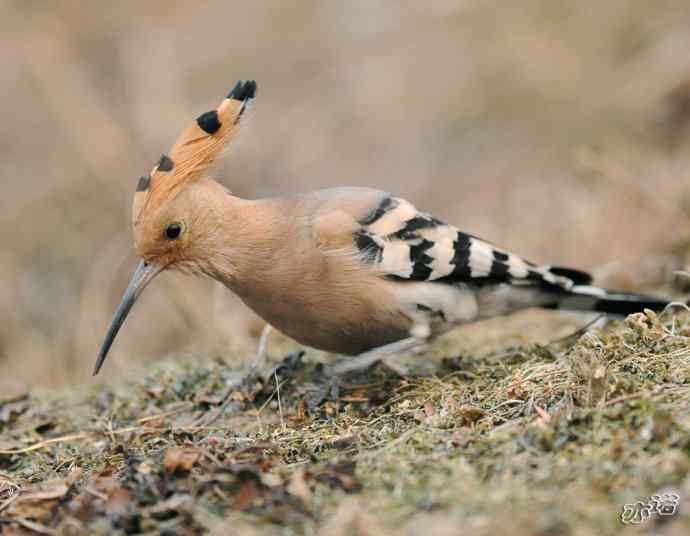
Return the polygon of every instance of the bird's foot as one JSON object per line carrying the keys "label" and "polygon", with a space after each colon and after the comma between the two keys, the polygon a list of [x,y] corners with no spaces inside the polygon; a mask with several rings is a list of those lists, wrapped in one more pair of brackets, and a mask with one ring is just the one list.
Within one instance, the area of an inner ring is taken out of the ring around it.
{"label": "bird's foot", "polygon": [[376,363],[381,360],[392,370],[397,373],[406,369],[394,361],[394,355],[399,353],[421,348],[427,343],[427,339],[419,337],[410,337],[395,342],[377,347],[356,356],[347,358],[334,366],[332,370],[334,375],[341,375],[348,372],[359,371],[363,370]]}
{"label": "bird's foot", "polygon": [[410,338],[377,348],[354,357],[346,357],[334,365],[325,369],[321,380],[317,383],[316,388],[307,399],[308,409],[313,410],[327,400],[338,402],[342,388],[345,384],[345,379],[349,376],[358,376],[376,366],[379,362],[392,372],[402,377],[409,375],[409,369],[397,360],[395,353],[418,348],[426,342],[422,339]]}
{"label": "bird's foot", "polygon": [[[297,350],[288,354],[278,365],[267,371],[261,369],[256,366],[256,361],[251,362],[243,373],[239,373],[227,381],[225,391],[222,397],[223,403],[214,411],[200,419],[203,425],[207,425],[219,418],[230,406],[232,402],[237,400],[238,406],[242,408],[242,400],[253,400],[272,383],[273,379],[291,379],[297,376],[304,350]],[[232,396],[237,393],[241,393],[240,397]]]}

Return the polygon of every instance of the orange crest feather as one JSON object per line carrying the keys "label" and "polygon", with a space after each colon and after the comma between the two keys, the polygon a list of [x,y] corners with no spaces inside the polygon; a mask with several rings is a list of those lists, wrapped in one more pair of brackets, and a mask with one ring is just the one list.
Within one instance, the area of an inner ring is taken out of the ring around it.
{"label": "orange crest feather", "polygon": [[193,124],[183,131],[174,144],[169,155],[162,155],[148,177],[140,177],[134,201],[134,218],[136,222],[144,208],[154,205],[159,206],[187,184],[199,178],[214,161],[236,134],[239,121],[247,106],[247,102],[256,96],[256,81],[238,82],[217,109],[201,114]]}

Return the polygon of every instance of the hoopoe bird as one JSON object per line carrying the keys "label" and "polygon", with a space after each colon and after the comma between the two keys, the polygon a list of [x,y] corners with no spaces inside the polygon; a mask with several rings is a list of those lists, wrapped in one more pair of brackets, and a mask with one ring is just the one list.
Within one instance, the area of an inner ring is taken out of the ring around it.
{"label": "hoopoe bird", "polygon": [[146,286],[160,273],[169,269],[210,277],[224,284],[269,324],[303,345],[356,358],[345,359],[343,370],[366,365],[386,356],[418,347],[459,325],[531,307],[591,311],[624,316],[645,309],[663,310],[670,300],[631,293],[609,291],[593,286],[591,275],[575,269],[535,264],[421,211],[406,200],[375,189],[352,187],[327,189],[289,197],[252,200],[241,199],[204,173],[236,134],[246,108],[256,95],[256,82],[240,80],[216,109],[202,114],[179,137],[168,154],[163,154],[149,174],[139,178],[133,200],[134,243],[140,262],[114,316],[97,359],[93,375],[99,371],[123,321]]}

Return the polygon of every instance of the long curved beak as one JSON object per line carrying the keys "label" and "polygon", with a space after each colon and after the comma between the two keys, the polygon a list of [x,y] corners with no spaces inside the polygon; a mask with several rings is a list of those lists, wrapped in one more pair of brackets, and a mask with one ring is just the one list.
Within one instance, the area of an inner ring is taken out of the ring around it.
{"label": "long curved beak", "polygon": [[99,371],[117,334],[134,304],[150,281],[164,268],[142,260],[135,271],[112,320],[101,348],[94,368],[93,375],[95,376]]}

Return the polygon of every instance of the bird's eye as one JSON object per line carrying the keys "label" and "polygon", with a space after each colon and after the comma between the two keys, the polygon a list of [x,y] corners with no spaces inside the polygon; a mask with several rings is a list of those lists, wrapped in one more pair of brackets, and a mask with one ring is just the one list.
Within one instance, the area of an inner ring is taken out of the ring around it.
{"label": "bird's eye", "polygon": [[165,230],[165,237],[169,240],[176,240],[181,234],[183,230],[183,225],[177,222],[173,222],[168,225]]}

